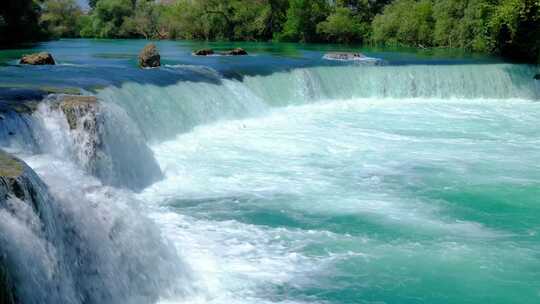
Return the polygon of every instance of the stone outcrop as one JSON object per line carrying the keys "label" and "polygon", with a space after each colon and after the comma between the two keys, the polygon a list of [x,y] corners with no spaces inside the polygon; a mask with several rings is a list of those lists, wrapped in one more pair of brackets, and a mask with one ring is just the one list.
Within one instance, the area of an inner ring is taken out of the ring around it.
{"label": "stone outcrop", "polygon": [[366,56],[361,53],[351,52],[331,52],[333,53],[328,53],[324,55],[324,59],[333,60],[349,61],[360,60],[367,58]]}
{"label": "stone outcrop", "polygon": [[234,56],[241,56],[248,55],[248,54],[244,49],[240,48],[236,48],[227,52],[226,53],[227,55]]}
{"label": "stone outcrop", "polygon": [[207,56],[215,54],[213,53],[215,52],[211,49],[207,48],[203,49],[200,49],[193,52],[193,55],[198,56]]}
{"label": "stone outcrop", "polygon": [[21,64],[36,65],[55,65],[55,61],[53,57],[50,53],[45,52],[42,52],[38,53],[25,55],[21,58],[20,62]]}
{"label": "stone outcrop", "polygon": [[[0,150],[0,209],[8,209],[7,200],[11,197],[16,197],[22,200],[25,198],[25,193],[24,189],[27,188],[23,183],[22,177],[24,170],[24,164],[6,153]],[[4,304],[16,304],[14,288],[4,253],[0,251],[0,303]]]}
{"label": "stone outcrop", "polygon": [[[27,225],[32,225],[32,220],[25,215],[21,210],[30,207],[35,214],[45,217],[47,213],[47,196],[44,185],[34,172],[22,161],[1,150],[0,151],[0,209],[21,221],[28,221]],[[0,303],[5,304],[14,304],[19,302],[17,298],[17,287],[10,273],[12,271],[17,271],[17,269],[10,269],[8,249],[0,247]],[[22,207],[24,205],[29,207]]]}
{"label": "stone outcrop", "polygon": [[534,77],[535,80],[540,80],[540,74],[536,74]]}
{"label": "stone outcrop", "polygon": [[83,128],[88,131],[96,125],[96,114],[98,111],[98,102],[96,97],[94,96],[66,95],[62,95],[61,99],[58,104],[58,105],[65,115],[71,130],[78,129],[80,123],[79,118],[82,117],[87,117],[91,121],[83,121]]}
{"label": "stone outcrop", "polygon": [[103,148],[103,143],[101,133],[103,128],[102,123],[98,117],[101,110],[100,104],[95,96],[67,95],[57,95],[55,99],[50,106],[55,109],[59,109],[64,115],[68,124],[72,138],[75,144],[75,149],[77,161],[88,171],[95,176],[96,172],[99,163],[104,156],[101,152]]}
{"label": "stone outcrop", "polygon": [[156,45],[152,43],[146,45],[140,53],[138,58],[139,60],[139,66],[144,68],[148,68],[159,67],[161,64],[160,60],[161,58]]}
{"label": "stone outcrop", "polygon": [[22,161],[1,150],[0,151],[0,209],[6,208],[6,200],[11,197],[15,198],[32,206],[34,210],[39,211],[40,209],[40,200],[38,197],[40,190],[36,188],[43,186],[35,184],[38,179],[34,172]]}
{"label": "stone outcrop", "polygon": [[162,173],[151,151],[146,144],[142,136],[136,132],[137,128],[129,123],[123,114],[101,104],[95,96],[65,95],[57,95],[51,106],[62,111],[69,126],[71,136],[74,143],[74,150],[77,161],[87,171],[98,178],[105,184],[139,190],[162,178]]}

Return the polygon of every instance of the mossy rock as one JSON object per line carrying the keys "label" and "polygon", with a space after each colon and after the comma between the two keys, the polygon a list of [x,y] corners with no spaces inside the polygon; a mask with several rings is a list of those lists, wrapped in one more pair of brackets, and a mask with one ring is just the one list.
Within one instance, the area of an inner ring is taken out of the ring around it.
{"label": "mossy rock", "polygon": [[23,174],[24,170],[24,166],[21,161],[6,153],[0,150],[0,178],[18,178]]}

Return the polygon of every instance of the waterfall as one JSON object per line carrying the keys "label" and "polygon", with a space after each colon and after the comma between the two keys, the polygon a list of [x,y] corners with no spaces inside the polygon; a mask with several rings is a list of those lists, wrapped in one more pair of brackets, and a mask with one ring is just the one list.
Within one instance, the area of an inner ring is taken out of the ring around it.
{"label": "waterfall", "polygon": [[0,132],[0,145],[21,151],[48,153],[74,161],[91,174],[99,178],[104,184],[120,187],[126,187],[133,190],[139,190],[160,179],[161,171],[137,126],[130,119],[122,109],[112,104],[101,104],[93,97],[61,95],[51,95],[37,105],[33,113],[29,112],[19,113],[15,111],[7,111],[3,114],[1,123],[3,127]]}
{"label": "waterfall", "polygon": [[[536,99],[540,97],[540,89],[531,78],[534,73],[534,67],[503,64],[493,64],[487,65],[472,64],[468,65],[431,66],[427,65],[385,66],[344,66],[300,68],[268,75],[245,76],[239,80],[221,77],[218,81],[198,82],[183,81],[176,84],[163,87],[147,84],[128,82],[120,86],[111,86],[99,91],[98,97],[108,104],[117,104],[126,111],[131,119],[137,124],[147,140],[157,140],[170,137],[199,125],[225,119],[250,117],[262,114],[271,108],[341,99],[384,98],[493,99],[517,98],[522,99]],[[200,67],[202,73],[208,69]]]}
{"label": "waterfall", "polygon": [[163,242],[159,232],[150,221],[140,215],[136,204],[123,202],[120,197],[112,197],[114,193],[105,191],[93,201],[81,194],[83,190],[69,185],[62,185],[53,196],[37,175],[23,162],[0,152],[2,166],[0,181],[0,256],[9,278],[10,290],[14,291],[18,303],[147,303],[155,301],[165,292],[178,292],[178,286],[187,285],[189,272],[178,263],[179,259]]}
{"label": "waterfall", "polygon": [[[166,199],[174,194],[162,193],[150,187],[161,181],[174,157],[184,152],[191,157],[186,165],[171,165],[174,176],[162,182],[176,192],[182,176],[194,172],[217,197],[232,195],[231,201],[238,204],[235,192],[242,193],[247,188],[258,188],[263,195],[268,189],[265,182],[275,179],[284,181],[274,188],[281,190],[291,185],[290,193],[300,196],[307,187],[324,189],[326,185],[316,183],[329,169],[326,164],[306,163],[322,143],[318,136],[325,131],[355,124],[357,117],[347,118],[338,125],[315,123],[329,121],[334,117],[323,115],[324,109],[317,110],[319,117],[294,129],[294,120],[316,115],[301,107],[285,118],[270,115],[267,122],[256,119],[279,108],[317,103],[323,105],[338,100],[347,100],[333,114],[346,116],[347,111],[364,102],[413,102],[426,99],[432,101],[427,108],[435,113],[436,103],[456,99],[461,103],[506,99],[537,100],[540,96],[540,86],[531,79],[532,67],[503,64],[452,66],[408,65],[398,66],[327,66],[299,68],[262,75],[246,75],[232,79],[208,68],[192,66],[170,66],[164,68],[203,75],[201,79],[160,86],[148,82],[132,80],[98,89],[86,96],[53,94],[26,107],[0,107],[0,147],[19,158],[0,152],[0,303],[62,303],[75,304],[152,303],[167,297],[194,294],[193,272],[145,213],[152,207],[144,206],[136,192],[146,190]],[[302,174],[297,174],[298,183],[272,171],[282,159],[268,152],[292,150],[298,140],[295,136],[311,126],[312,135],[302,140],[306,151],[299,149],[286,166],[293,170],[300,159],[305,167],[321,165],[309,185],[303,184]],[[226,167],[220,168],[222,157],[236,157],[236,164],[259,164],[261,171],[272,173],[260,181],[248,176],[238,180],[225,175]],[[236,150],[225,156],[220,149],[204,153],[190,148],[211,137],[226,147],[234,136]],[[329,148],[321,153],[331,155],[334,150],[347,149],[335,137],[346,136],[351,129],[344,128],[344,132],[328,133],[324,141]],[[385,147],[374,140],[373,146],[359,152],[372,156],[377,165],[386,159],[379,156]],[[261,243],[279,254],[286,252],[277,233]],[[373,124],[383,124],[389,119],[400,120],[401,111],[397,110],[372,119]],[[264,124],[279,131],[295,129],[293,135],[276,133],[274,138],[263,138],[267,131],[259,125]],[[239,235],[248,227],[254,243],[258,237],[256,226],[241,225],[233,227]],[[376,185],[380,180],[375,165],[366,176]],[[386,136],[385,129],[373,136],[365,125],[367,132],[359,134],[368,139]],[[162,147],[159,165],[149,145]],[[197,138],[180,135],[200,126],[215,124],[194,132]],[[219,125],[221,120],[245,119],[241,124]],[[399,148],[389,129],[388,145]],[[406,208],[401,206],[389,210],[399,215]],[[337,164],[346,172],[352,161]],[[349,199],[354,202],[358,186],[354,186]],[[215,233],[216,228],[207,224],[205,233]],[[413,140],[419,131],[405,129]],[[362,177],[352,170],[350,182]],[[305,203],[305,209],[313,208],[314,198]],[[252,140],[250,149],[243,149],[246,140]],[[229,237],[224,232],[216,237],[220,241]],[[350,160],[355,160],[354,149],[350,148]],[[456,228],[443,221],[441,226]],[[252,258],[253,269],[259,260]],[[276,269],[272,262],[266,269]],[[432,223],[440,223],[424,215]],[[208,168],[198,168],[203,162]],[[283,145],[275,146],[280,138]],[[295,253],[290,258],[296,263]]]}

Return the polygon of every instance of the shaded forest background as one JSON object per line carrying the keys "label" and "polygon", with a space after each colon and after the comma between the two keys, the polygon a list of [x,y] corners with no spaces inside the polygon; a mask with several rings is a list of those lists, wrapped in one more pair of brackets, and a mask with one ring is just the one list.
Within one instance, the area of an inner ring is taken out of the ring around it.
{"label": "shaded forest background", "polygon": [[65,37],[173,39],[208,40],[309,42],[369,44],[386,46],[443,47],[498,54],[519,61],[540,62],[540,0],[326,0],[96,0],[89,0],[90,9],[85,11],[73,0],[4,0],[0,8],[0,41],[4,47],[17,43]]}

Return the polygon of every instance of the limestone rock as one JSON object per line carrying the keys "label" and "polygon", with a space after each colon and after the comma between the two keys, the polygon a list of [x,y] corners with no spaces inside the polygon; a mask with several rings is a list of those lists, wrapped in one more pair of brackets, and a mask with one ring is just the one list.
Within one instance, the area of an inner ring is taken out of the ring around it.
{"label": "limestone rock", "polygon": [[21,58],[20,62],[21,64],[36,65],[55,65],[55,61],[51,54],[46,52],[42,52],[38,53],[25,55]]}
{"label": "limestone rock", "polygon": [[235,56],[241,56],[248,55],[248,54],[244,49],[240,48],[236,48],[232,50],[227,52],[226,54],[228,55]]}
{"label": "limestone rock", "polygon": [[158,67],[161,65],[160,58],[161,58],[157,48],[155,44],[151,43],[146,45],[140,53],[139,56],[139,66],[144,68],[151,67]]}
{"label": "limestone rock", "polygon": [[214,53],[214,51],[212,49],[207,48],[203,49],[197,50],[193,52],[193,55],[198,56],[204,56],[213,55]]}
{"label": "limestone rock", "polygon": [[[61,95],[61,100],[58,105],[65,115],[71,130],[77,129],[79,126],[79,117],[87,117],[95,122],[96,118],[96,114],[98,111],[98,104],[96,96],[65,95]],[[87,130],[93,126],[90,125],[86,125],[82,126]]]}

